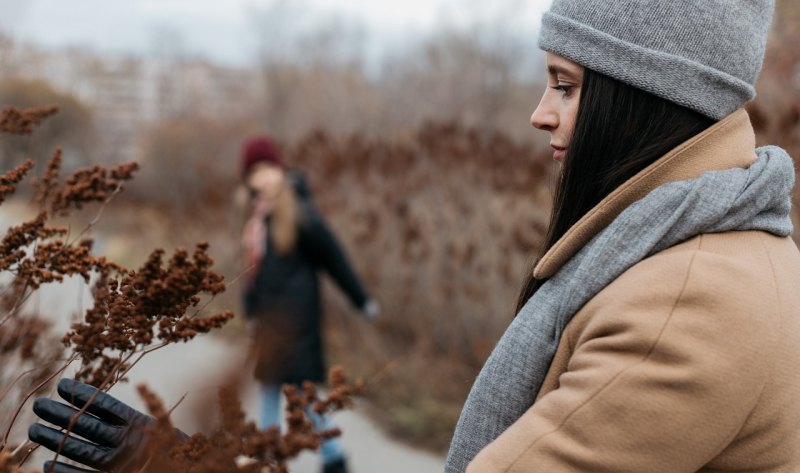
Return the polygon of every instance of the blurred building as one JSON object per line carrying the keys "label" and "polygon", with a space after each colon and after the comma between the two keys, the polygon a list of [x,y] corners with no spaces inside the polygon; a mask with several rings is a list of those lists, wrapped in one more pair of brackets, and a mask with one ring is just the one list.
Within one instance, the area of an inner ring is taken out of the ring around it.
{"label": "blurred building", "polygon": [[80,50],[47,51],[24,45],[15,45],[3,51],[0,78],[9,78],[48,81],[56,90],[73,95],[92,110],[99,140],[98,151],[105,161],[115,162],[140,159],[144,132],[161,122],[189,117],[211,119],[219,121],[233,121],[251,115],[263,91],[259,74],[254,70],[218,66],[205,61],[180,58],[142,58],[127,56],[108,56]]}

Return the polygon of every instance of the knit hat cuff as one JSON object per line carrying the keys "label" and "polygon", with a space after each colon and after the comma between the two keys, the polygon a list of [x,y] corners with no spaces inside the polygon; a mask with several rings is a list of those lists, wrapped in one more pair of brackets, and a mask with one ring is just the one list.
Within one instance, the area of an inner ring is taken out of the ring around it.
{"label": "knit hat cuff", "polygon": [[636,45],[555,13],[547,12],[543,18],[538,47],[544,50],[562,56],[588,68],[665,99],[696,111],[715,120],[721,119],[739,108],[747,101],[755,97],[755,88],[748,83],[734,76],[686,58]]}

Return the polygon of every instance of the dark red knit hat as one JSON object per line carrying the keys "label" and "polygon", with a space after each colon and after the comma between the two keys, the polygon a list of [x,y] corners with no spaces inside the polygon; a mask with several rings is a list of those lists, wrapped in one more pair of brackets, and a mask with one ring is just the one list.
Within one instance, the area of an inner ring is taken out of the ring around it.
{"label": "dark red knit hat", "polygon": [[256,164],[261,163],[271,164],[282,168],[286,167],[279,150],[275,144],[267,136],[260,136],[251,139],[246,142],[242,149],[241,160],[242,176],[247,176],[252,170]]}

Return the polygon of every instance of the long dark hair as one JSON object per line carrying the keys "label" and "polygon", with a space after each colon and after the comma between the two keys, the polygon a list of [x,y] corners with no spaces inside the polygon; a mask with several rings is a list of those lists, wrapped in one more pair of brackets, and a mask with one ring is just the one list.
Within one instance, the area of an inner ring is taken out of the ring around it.
{"label": "long dark hair", "polygon": [[[715,121],[698,113],[589,69],[585,69],[576,124],[570,140],[554,196],[551,218],[542,254],[546,253],[559,239],[591,209],[620,185],[677,146],[710,126]],[[532,269],[528,274],[521,290],[517,306],[517,312],[545,281],[533,278]]]}

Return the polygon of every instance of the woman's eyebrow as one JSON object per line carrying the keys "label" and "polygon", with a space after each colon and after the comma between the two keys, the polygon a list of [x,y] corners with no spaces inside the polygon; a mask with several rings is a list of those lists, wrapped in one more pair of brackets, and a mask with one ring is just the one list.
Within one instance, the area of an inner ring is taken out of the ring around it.
{"label": "woman's eyebrow", "polygon": [[573,71],[565,67],[558,65],[548,65],[547,68],[549,75],[555,76],[559,74],[563,74],[573,76],[575,75],[575,71]]}

